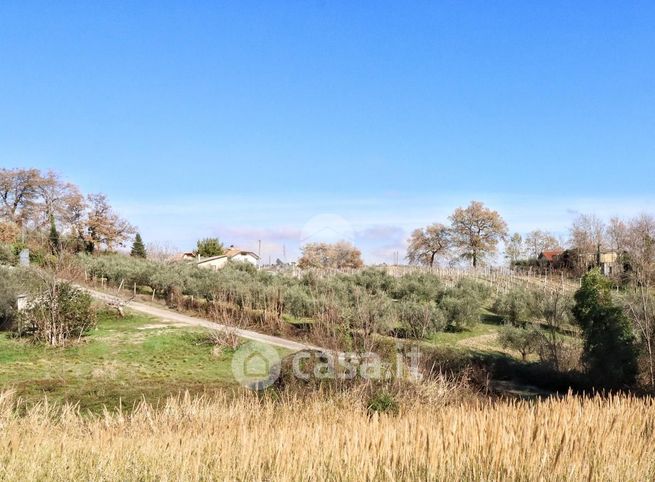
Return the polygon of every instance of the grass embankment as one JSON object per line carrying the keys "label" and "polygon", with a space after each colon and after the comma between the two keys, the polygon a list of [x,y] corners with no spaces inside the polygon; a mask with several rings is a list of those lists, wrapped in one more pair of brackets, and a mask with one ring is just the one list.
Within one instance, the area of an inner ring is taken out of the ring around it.
{"label": "grass embankment", "polygon": [[231,353],[229,349],[217,350],[207,341],[206,331],[184,327],[143,316],[130,314],[121,320],[107,313],[100,315],[97,328],[79,342],[63,348],[52,348],[13,338],[7,333],[0,333],[0,387],[14,389],[17,395],[29,402],[43,399],[45,394],[52,401],[79,403],[81,408],[97,411],[105,405],[112,409],[121,403],[128,409],[143,397],[153,403],[168,396],[188,390],[192,393],[213,392],[234,384],[231,369]]}
{"label": "grass embankment", "polygon": [[437,401],[431,404],[402,405],[398,414],[370,414],[362,404],[347,397],[327,399],[318,396],[276,399],[254,395],[233,398],[172,400],[162,411],[145,406],[131,414],[106,414],[97,418],[83,417],[70,411],[39,407],[19,418],[10,401],[0,402],[0,424],[4,429],[0,444],[0,480],[269,480],[284,481],[307,480],[480,480],[589,480],[652,480],[655,476],[655,446],[652,442],[655,423],[654,400],[618,396],[607,399],[570,397],[533,402],[495,402]]}

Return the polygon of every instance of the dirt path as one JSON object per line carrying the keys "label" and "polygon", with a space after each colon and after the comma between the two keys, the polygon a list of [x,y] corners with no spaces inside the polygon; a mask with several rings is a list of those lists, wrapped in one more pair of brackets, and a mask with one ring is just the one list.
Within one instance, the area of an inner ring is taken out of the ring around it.
{"label": "dirt path", "polygon": [[[322,350],[321,348],[274,336],[262,334],[254,331],[236,328],[222,324],[206,319],[188,316],[168,309],[160,308],[134,301],[130,301],[126,306],[127,309],[152,316],[167,321],[182,323],[186,325],[207,328],[207,329],[233,333],[242,338],[254,341],[260,342],[294,351],[307,349]],[[80,286],[80,288],[92,295],[96,299],[107,302],[111,302],[117,300],[118,298],[109,294]]]}

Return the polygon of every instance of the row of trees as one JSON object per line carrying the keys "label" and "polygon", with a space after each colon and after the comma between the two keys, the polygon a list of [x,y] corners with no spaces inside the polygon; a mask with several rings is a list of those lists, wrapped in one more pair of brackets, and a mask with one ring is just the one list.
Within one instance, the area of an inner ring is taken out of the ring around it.
{"label": "row of trees", "polygon": [[416,230],[411,235],[407,252],[407,258],[410,263],[433,266],[438,258],[449,258],[454,257],[467,260],[476,268],[487,257],[497,253],[499,243],[507,239],[508,233],[507,225],[498,212],[485,207],[483,203],[473,200],[467,208],[458,208],[448,217],[449,225],[438,223]]}
{"label": "row of trees", "polygon": [[529,259],[536,260],[542,252],[560,249],[562,244],[553,234],[542,230],[533,230],[524,237],[519,233],[514,233],[507,241],[505,247],[505,257],[508,259],[510,266],[514,266],[518,261]]}
{"label": "row of trees", "polygon": [[655,217],[645,214],[629,219],[614,217],[605,222],[595,215],[582,214],[575,219],[569,229],[569,238],[567,242],[558,239],[551,233],[540,230],[531,231],[525,238],[518,233],[514,233],[507,241],[505,247],[505,255],[511,266],[521,261],[535,260],[543,251],[558,250],[565,251],[569,254],[559,263],[559,267],[572,270],[580,275],[599,264],[602,253],[611,253],[616,255],[618,265],[643,270],[642,264],[655,264],[651,245],[655,236]]}
{"label": "row of trees", "polygon": [[115,212],[104,194],[92,194],[84,195],[77,186],[63,180],[56,173],[50,172],[44,173],[36,169],[9,169],[1,168],[0,173],[0,242],[9,244],[19,241],[46,244],[53,250],[60,247],[51,245],[55,242],[62,244],[74,251],[84,251],[91,252],[97,249],[106,249],[111,250],[122,245],[135,234],[135,228]]}

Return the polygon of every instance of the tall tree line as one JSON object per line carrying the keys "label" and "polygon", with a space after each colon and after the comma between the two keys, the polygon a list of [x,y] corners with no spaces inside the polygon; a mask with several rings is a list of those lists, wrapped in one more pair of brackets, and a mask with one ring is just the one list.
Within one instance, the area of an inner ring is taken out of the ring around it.
{"label": "tall tree line", "polygon": [[111,250],[123,245],[135,232],[134,227],[115,212],[104,194],[92,194],[84,195],[76,185],[65,181],[57,174],[53,172],[44,173],[39,170],[18,168],[12,169],[1,168],[0,176],[0,241],[8,243],[17,240],[50,243],[54,240],[73,250],[92,252],[99,249]]}

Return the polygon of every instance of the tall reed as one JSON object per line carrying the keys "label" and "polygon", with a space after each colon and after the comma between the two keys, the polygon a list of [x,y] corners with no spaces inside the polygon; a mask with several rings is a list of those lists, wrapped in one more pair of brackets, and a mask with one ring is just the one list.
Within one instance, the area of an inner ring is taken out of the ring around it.
{"label": "tall reed", "polygon": [[78,413],[73,407],[53,407],[44,403],[19,415],[9,393],[0,395],[0,478],[7,480],[243,480],[498,480],[652,480],[655,476],[655,410],[653,399],[622,396],[583,398],[571,396],[540,401],[484,401],[426,404],[403,404],[397,413],[372,413],[360,404],[353,404],[347,395],[326,398],[320,394],[309,396],[258,397],[250,394],[212,399],[181,397],[156,408],[144,403],[131,414],[116,412],[94,417]]}

